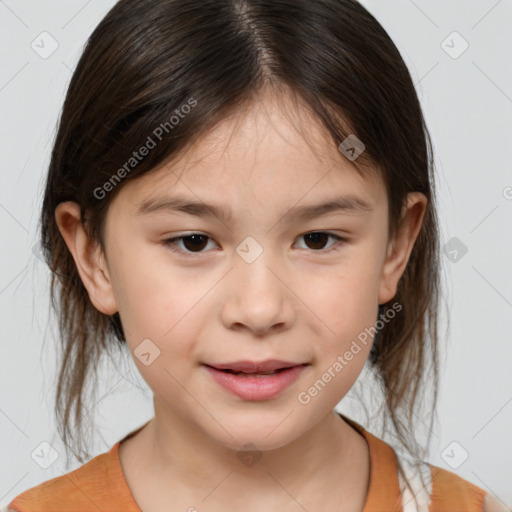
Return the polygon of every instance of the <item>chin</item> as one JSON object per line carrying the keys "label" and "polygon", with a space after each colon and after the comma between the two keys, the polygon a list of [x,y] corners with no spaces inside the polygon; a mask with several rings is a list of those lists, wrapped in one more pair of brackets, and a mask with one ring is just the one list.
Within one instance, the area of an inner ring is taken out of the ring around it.
{"label": "chin", "polygon": [[[282,421],[284,418],[291,419],[293,416],[288,413],[276,412],[265,414],[262,411],[237,418],[230,417],[229,423],[224,423],[219,417],[219,423],[224,426],[228,432],[220,427],[211,435],[216,441],[219,444],[236,451],[252,451],[256,449],[263,451],[277,449],[286,445],[292,442],[301,435],[300,428],[295,422]],[[208,430],[212,429],[210,423]]]}

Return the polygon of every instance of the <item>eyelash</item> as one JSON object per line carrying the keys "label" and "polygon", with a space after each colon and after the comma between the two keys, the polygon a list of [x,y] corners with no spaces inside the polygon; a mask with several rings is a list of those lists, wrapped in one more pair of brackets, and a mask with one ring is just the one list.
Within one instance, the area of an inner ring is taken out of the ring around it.
{"label": "eyelash", "polygon": [[[188,257],[194,257],[207,251],[193,252],[189,252],[176,248],[176,242],[196,235],[204,237],[211,241],[211,238],[201,233],[191,233],[191,234],[167,239],[162,241],[163,245],[170,248],[174,252],[179,253]],[[325,250],[321,249],[317,250],[310,250],[314,252],[326,254],[334,251],[339,250],[339,246],[347,242],[347,239],[326,231],[313,231],[300,236],[299,238],[315,234],[324,234],[337,240],[337,243]]]}

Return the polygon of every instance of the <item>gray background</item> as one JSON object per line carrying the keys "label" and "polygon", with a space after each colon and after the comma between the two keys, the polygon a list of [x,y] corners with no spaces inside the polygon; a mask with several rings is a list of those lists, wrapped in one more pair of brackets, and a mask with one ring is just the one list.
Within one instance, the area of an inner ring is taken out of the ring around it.
{"label": "gray background", "polygon": [[[512,122],[512,0],[415,0],[366,0],[362,3],[378,18],[398,46],[413,75],[435,145],[442,238],[452,252],[443,255],[443,271],[445,275],[444,304],[450,314],[440,317],[444,365],[437,421],[429,458],[430,463],[455,472],[512,505],[512,444],[509,437],[512,431],[512,339],[510,327],[512,308],[511,236],[512,202]],[[22,491],[65,472],[62,445],[55,432],[52,411],[55,384],[53,323],[48,324],[48,270],[37,256],[37,225],[44,176],[49,160],[57,120],[67,85],[87,37],[115,2],[102,0],[55,0],[40,2],[25,0],[0,0],[0,87],[2,159],[0,169],[0,224],[1,230],[0,303],[2,334],[0,385],[0,460],[0,504],[6,504]],[[105,379],[100,383],[95,410],[100,430],[95,437],[94,454],[108,450],[117,440],[149,419],[153,412],[150,392],[129,357],[105,366]],[[47,470],[39,466],[31,455],[48,449],[42,442],[49,442],[60,456]],[[51,49],[51,40],[41,32],[49,32],[59,47],[45,60],[30,46],[39,44],[39,52]],[[348,398],[337,408],[361,420],[356,404]]]}

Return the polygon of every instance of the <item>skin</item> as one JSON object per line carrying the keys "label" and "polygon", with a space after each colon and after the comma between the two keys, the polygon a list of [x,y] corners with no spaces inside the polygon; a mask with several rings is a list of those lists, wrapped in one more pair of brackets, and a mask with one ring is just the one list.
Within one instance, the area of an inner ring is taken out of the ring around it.
{"label": "skin", "polygon": [[[119,311],[134,363],[154,393],[155,416],[141,432],[121,444],[120,461],[137,504],[146,512],[190,509],[214,511],[243,508],[250,512],[265,509],[292,511],[338,509],[362,511],[368,491],[370,465],[367,441],[332,411],[359,377],[371,349],[371,340],[306,406],[297,401],[298,393],[308,390],[365,329],[375,325],[379,305],[393,299],[423,221],[427,200],[421,193],[410,193],[396,239],[388,240],[388,200],[382,179],[363,179],[339,151],[318,121],[286,95],[277,99],[265,93],[247,109],[223,121],[175,160],[138,179],[125,183],[108,210],[105,228],[105,251],[85,234],[76,202],[61,203],[55,213],[59,228],[72,254],[91,301],[98,310],[109,315]],[[275,399],[247,402],[218,386],[202,365],[248,359],[260,361],[270,358],[309,364],[296,381]],[[150,196],[179,193],[203,202],[220,204],[232,210],[229,222],[168,211],[137,215],[137,207]],[[288,218],[285,213],[297,205],[322,203],[333,197],[351,193],[371,202],[372,212],[358,213],[341,211],[306,221]],[[151,339],[161,354],[148,367],[132,354],[144,339]],[[250,235],[264,251],[254,262],[248,264],[235,250]],[[251,468],[240,463],[237,454],[248,441],[257,447],[263,457]],[[195,251],[192,243],[175,242],[176,253],[163,240],[198,233],[210,237]],[[327,231],[347,239],[344,243],[330,237],[312,243],[304,234]]]}

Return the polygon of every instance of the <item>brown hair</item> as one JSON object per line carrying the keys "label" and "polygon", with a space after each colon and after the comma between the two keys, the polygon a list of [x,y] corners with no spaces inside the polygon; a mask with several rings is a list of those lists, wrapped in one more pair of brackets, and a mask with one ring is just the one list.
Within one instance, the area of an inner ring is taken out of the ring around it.
{"label": "brown hair", "polygon": [[[109,317],[94,309],[53,216],[58,203],[71,200],[79,204],[89,235],[104,247],[103,226],[109,204],[124,184],[164,164],[225,117],[249,104],[265,88],[286,88],[304,100],[328,130],[336,146],[352,133],[365,144],[367,150],[353,163],[360,173],[378,172],[384,180],[389,198],[390,236],[395,234],[407,192],[420,191],[429,201],[423,224],[394,299],[403,306],[401,312],[379,332],[370,360],[372,370],[377,375],[385,396],[385,408],[401,443],[414,457],[419,457],[414,434],[416,409],[427,377],[432,383],[433,410],[437,401],[438,365],[439,236],[434,191],[434,169],[432,145],[411,76],[395,45],[377,20],[355,0],[120,0],[91,34],[69,85],[51,157],[41,216],[42,248],[52,272],[51,299],[58,318],[62,352],[55,407],[60,437],[81,463],[91,457],[82,447],[85,431],[83,410],[88,394],[86,386],[102,355],[125,345],[119,314]],[[124,166],[160,125],[168,127],[160,142],[100,199],[98,191]],[[171,130],[168,120],[193,98],[195,105]]]}

